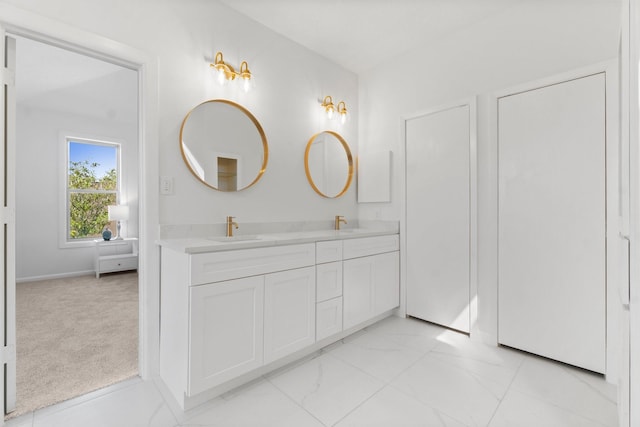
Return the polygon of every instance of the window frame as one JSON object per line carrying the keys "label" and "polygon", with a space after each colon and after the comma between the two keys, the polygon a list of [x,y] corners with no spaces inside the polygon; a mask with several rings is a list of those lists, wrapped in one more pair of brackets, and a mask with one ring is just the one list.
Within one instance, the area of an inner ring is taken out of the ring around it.
{"label": "window frame", "polygon": [[[61,144],[61,176],[60,187],[61,193],[59,215],[60,219],[59,224],[59,248],[63,249],[68,248],[72,248],[91,247],[95,245],[94,241],[97,237],[92,237],[73,239],[70,238],[70,198],[71,194],[89,194],[93,193],[108,194],[116,194],[116,204],[123,203],[122,190],[123,177],[122,156],[123,142],[115,138],[90,136],[67,132],[61,132],[60,136]],[[70,160],[70,145],[72,142],[93,145],[98,145],[112,147],[116,147],[116,171],[117,177],[116,186],[116,190],[102,190],[70,189],[68,180]]]}

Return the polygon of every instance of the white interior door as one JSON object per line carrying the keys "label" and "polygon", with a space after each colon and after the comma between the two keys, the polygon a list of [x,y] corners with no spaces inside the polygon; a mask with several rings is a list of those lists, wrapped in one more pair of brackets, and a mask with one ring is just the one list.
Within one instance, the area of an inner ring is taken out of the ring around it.
{"label": "white interior door", "polygon": [[415,118],[406,121],[406,259],[407,281],[407,314],[461,331],[470,332],[471,291],[470,286],[471,208],[470,160],[471,156],[470,105],[463,105]]}
{"label": "white interior door", "polygon": [[4,30],[0,26],[0,36],[3,40],[0,55],[3,59],[2,76],[1,115],[3,148],[0,155],[0,194],[2,202],[0,240],[0,269],[3,292],[0,292],[2,314],[0,312],[0,330],[4,331],[3,336],[4,369],[0,370],[0,375],[4,376],[4,390],[0,390],[0,398],[4,392],[4,410],[7,414],[15,409],[16,401],[16,364],[15,286],[15,127],[15,39],[6,36]]}
{"label": "white interior door", "polygon": [[598,372],[605,373],[606,279],[605,99],[605,75],[601,73],[503,97],[498,100],[499,198],[499,306],[498,337],[500,343]]}

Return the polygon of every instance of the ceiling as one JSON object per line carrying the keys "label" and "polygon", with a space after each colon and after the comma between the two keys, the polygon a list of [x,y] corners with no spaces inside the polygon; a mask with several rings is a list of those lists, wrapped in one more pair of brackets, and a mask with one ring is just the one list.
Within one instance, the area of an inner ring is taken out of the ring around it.
{"label": "ceiling", "polygon": [[16,40],[16,100],[18,105],[53,110],[105,119],[131,122],[137,120],[137,72],[114,64],[85,55],[19,36],[13,36]]}
{"label": "ceiling", "polygon": [[[532,10],[540,10],[538,18],[563,6],[568,18],[560,21],[560,25],[569,26],[573,10],[583,12],[593,5],[620,7],[621,0],[219,0],[221,3],[355,73],[363,73],[382,63],[407,51],[432,44],[489,19],[511,20],[524,19],[535,22],[536,17],[526,15]],[[95,105],[95,115],[111,118],[136,117],[137,72],[110,63],[17,36],[19,47],[17,61],[20,78],[16,81],[18,102],[46,108],[55,106],[80,114],[88,112],[85,106],[89,99],[100,100]],[[112,90],[115,84],[122,92]],[[591,13],[598,15],[596,7]]]}
{"label": "ceiling", "polygon": [[378,65],[389,58],[447,37],[474,24],[521,6],[542,6],[573,5],[577,8],[584,8],[594,4],[620,4],[621,0],[267,0],[219,0],[224,4],[259,23],[356,73],[362,73]]}

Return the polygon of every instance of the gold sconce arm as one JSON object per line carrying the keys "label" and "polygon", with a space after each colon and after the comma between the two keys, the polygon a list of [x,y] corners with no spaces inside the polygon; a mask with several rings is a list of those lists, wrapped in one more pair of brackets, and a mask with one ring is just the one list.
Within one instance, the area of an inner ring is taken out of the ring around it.
{"label": "gold sconce arm", "polygon": [[224,62],[223,56],[222,52],[217,52],[214,59],[214,63],[209,64],[216,72],[218,82],[222,85],[226,84],[228,81],[232,81],[239,77],[243,84],[243,90],[248,91],[254,84],[254,75],[249,71],[248,64],[245,60],[241,64],[239,72],[236,72],[233,66]]}
{"label": "gold sconce arm", "polygon": [[328,119],[332,119],[335,111],[335,107],[333,103],[332,98],[331,96],[325,96],[321,104],[321,105],[325,110],[325,115],[326,113]]}
{"label": "gold sconce arm", "polygon": [[341,123],[344,124],[348,117],[348,112],[345,101],[341,101],[337,104],[337,108],[334,104],[331,96],[325,96],[322,101],[321,104],[328,119],[331,120],[337,111],[340,118]]}

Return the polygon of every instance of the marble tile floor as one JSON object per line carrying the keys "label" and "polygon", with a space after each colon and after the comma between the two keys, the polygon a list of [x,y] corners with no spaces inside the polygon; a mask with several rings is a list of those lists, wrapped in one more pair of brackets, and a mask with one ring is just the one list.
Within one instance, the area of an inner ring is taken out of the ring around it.
{"label": "marble tile floor", "polygon": [[281,369],[190,411],[182,412],[156,381],[129,380],[109,388],[10,420],[6,425],[10,427],[116,427],[167,427],[250,426],[263,427],[382,426],[386,427],[415,426],[479,426],[502,427],[534,426],[539,427],[565,426],[588,427],[617,426],[616,388],[597,375],[510,349],[488,346],[471,340],[466,336],[418,320],[390,317],[322,350],[312,356]]}

